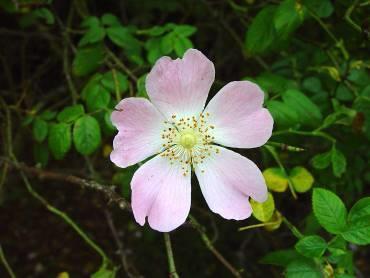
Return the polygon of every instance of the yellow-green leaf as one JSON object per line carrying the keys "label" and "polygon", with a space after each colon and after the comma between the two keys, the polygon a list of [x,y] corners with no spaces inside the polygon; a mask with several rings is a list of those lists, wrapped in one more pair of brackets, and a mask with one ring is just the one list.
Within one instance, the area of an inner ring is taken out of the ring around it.
{"label": "yellow-green leaf", "polygon": [[262,203],[257,202],[253,200],[250,200],[253,212],[253,216],[257,219],[262,222],[266,222],[270,220],[273,214],[275,209],[275,205],[273,195],[270,193],[268,193],[268,197],[266,201]]}
{"label": "yellow-green leaf", "polygon": [[271,224],[264,226],[264,229],[271,232],[279,228],[281,225],[283,219],[281,213],[276,210],[275,211],[273,215],[269,221]]}
{"label": "yellow-green leaf", "polygon": [[263,173],[267,186],[271,191],[279,192],[283,192],[287,190],[288,184],[288,179],[280,168],[267,168]]}
{"label": "yellow-green leaf", "polygon": [[309,190],[312,186],[314,181],[314,177],[311,174],[306,168],[298,166],[298,167],[293,168],[290,172],[290,178],[292,182],[294,188],[297,192],[302,193],[303,193]]}

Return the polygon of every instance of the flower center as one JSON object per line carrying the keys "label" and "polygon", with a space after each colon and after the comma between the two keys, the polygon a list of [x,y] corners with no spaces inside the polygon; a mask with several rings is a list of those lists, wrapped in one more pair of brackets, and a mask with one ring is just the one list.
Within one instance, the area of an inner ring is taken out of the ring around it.
{"label": "flower center", "polygon": [[187,170],[190,164],[193,168],[196,164],[199,168],[204,160],[211,155],[219,153],[219,149],[216,145],[212,144],[214,139],[212,132],[216,127],[207,123],[210,115],[207,111],[207,113],[200,113],[199,117],[196,116],[179,118],[174,113],[170,120],[163,121],[166,127],[161,133],[161,137],[163,141],[163,149],[161,153],[161,157],[167,157],[170,163],[171,164],[180,163],[184,171],[183,175],[185,176],[189,174],[189,170]]}
{"label": "flower center", "polygon": [[189,150],[193,148],[197,143],[197,137],[194,131],[192,130],[187,130],[183,132],[182,132],[180,136],[179,144],[183,146],[185,148]]}

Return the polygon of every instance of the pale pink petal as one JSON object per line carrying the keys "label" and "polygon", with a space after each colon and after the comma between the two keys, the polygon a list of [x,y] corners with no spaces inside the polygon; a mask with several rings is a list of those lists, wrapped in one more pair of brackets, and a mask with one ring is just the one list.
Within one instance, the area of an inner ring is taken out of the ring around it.
{"label": "pale pink petal", "polygon": [[242,148],[253,148],[258,147],[266,143],[271,136],[273,127],[273,119],[268,110],[262,107],[264,96],[263,91],[254,83],[247,81],[238,81],[229,83],[220,90],[207,106],[204,114],[209,113],[207,119],[209,124],[216,127],[210,131],[216,143],[231,147]]}
{"label": "pale pink petal", "polygon": [[168,119],[175,115],[179,117],[191,116],[195,116],[203,110],[210,88],[214,80],[215,75],[215,71],[213,63],[199,51],[194,49],[188,49],[183,58],[174,60],[168,57],[163,57],[158,60],[146,78],[146,90],[152,102]]}
{"label": "pale pink petal", "polygon": [[119,103],[116,107],[116,111],[113,112],[111,116],[112,123],[116,126],[119,132],[115,137],[113,143],[113,150],[110,156],[112,162],[118,166],[124,168],[137,163],[161,151],[163,142],[161,138],[161,132],[165,126],[163,117],[153,105],[147,100],[143,98],[126,98]]}
{"label": "pale pink petal", "polygon": [[167,232],[175,229],[184,223],[189,213],[191,200],[190,166],[188,166],[188,174],[184,175],[183,165],[177,163],[171,164],[168,158],[157,155],[142,166],[136,171],[131,182],[132,194],[132,207],[135,219],[140,225],[144,225],[146,217],[148,217],[148,222],[151,228],[163,232]]}
{"label": "pale pink petal", "polygon": [[252,211],[249,202],[249,196],[259,202],[265,201],[267,197],[267,188],[262,174],[258,167],[250,160],[230,150],[220,147],[215,147],[219,149],[219,153],[214,152],[203,161],[195,166],[195,172],[197,177],[204,197],[210,209],[214,212],[219,214],[226,219],[230,219],[241,220],[249,217]]}

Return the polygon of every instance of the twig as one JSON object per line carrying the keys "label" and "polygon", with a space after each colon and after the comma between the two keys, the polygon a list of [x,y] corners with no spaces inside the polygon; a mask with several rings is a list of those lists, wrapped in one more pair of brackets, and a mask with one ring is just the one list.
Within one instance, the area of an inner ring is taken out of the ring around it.
{"label": "twig", "polygon": [[106,47],[106,49],[105,47],[106,52],[111,59],[115,62],[117,66],[127,74],[133,81],[137,82],[138,79],[134,73],[118,58],[110,49]]}
{"label": "twig", "polygon": [[[69,43],[73,46],[73,45],[70,39],[68,32],[64,30],[63,35],[65,39],[63,54],[63,66],[64,72],[71,95],[73,104],[77,104],[78,94],[76,88],[74,84],[70,73],[69,60],[69,48],[68,43]],[[67,21],[67,28],[69,28],[72,22],[73,16],[73,6],[72,4],[68,14]],[[61,21],[60,24],[62,24]]]}
{"label": "twig", "polygon": [[282,218],[284,223],[293,234],[295,236],[299,239],[303,238],[304,236],[294,225],[283,216],[283,218]]}
{"label": "twig", "polygon": [[193,216],[189,215],[189,219],[192,226],[194,228],[198,231],[202,239],[206,246],[222,264],[231,272],[234,277],[242,278],[240,272],[231,265],[224,257],[214,246],[204,231],[204,229]]}
{"label": "twig", "polygon": [[1,245],[0,246],[0,259],[1,261],[8,273],[11,278],[16,278],[16,276],[7,261]]}
{"label": "twig", "polygon": [[345,17],[344,17],[345,19],[350,25],[352,27],[357,31],[361,33],[362,31],[361,27],[357,24],[351,19],[351,15],[353,11],[357,5],[359,1],[360,0],[355,0],[351,6],[346,10]]}
{"label": "twig", "polygon": [[19,171],[21,177],[27,189],[32,196],[39,201],[45,206],[47,210],[60,217],[66,223],[74,229],[87,244],[99,254],[102,260],[101,268],[107,268],[111,264],[109,259],[102,249],[91,239],[89,237],[67,214],[53,206],[44,198],[35,191],[32,186],[24,172],[24,171],[19,165],[19,163],[13,151],[11,137],[12,139],[12,129],[11,116],[9,110],[6,105],[2,99],[0,99],[3,106],[6,112],[6,138],[7,148],[8,154],[11,160],[11,165],[14,165]]}
{"label": "twig", "polygon": [[115,226],[111,213],[107,210],[104,210],[108,225],[111,231],[115,242],[118,248],[118,250],[121,260],[122,265],[125,271],[129,277],[135,277],[135,275],[132,275],[129,269],[130,268],[128,264],[126,256],[124,250],[122,241],[120,239]]}
{"label": "twig", "polygon": [[119,208],[123,210],[127,210],[131,211],[131,207],[130,203],[119,195],[115,190],[116,187],[112,185],[103,185],[92,180],[85,179],[71,175],[66,175],[61,173],[44,170],[38,168],[27,166],[26,164],[22,163],[15,164],[7,158],[0,156],[0,160],[10,163],[10,166],[22,171],[26,174],[35,176],[40,179],[55,180],[62,181],[74,184],[86,188],[92,189],[100,192],[104,194],[110,202],[115,203]]}
{"label": "twig", "polygon": [[169,233],[164,233],[164,238],[167,255],[169,268],[169,273],[171,278],[179,278],[179,276],[176,270],[176,268],[173,253],[170,238]]}

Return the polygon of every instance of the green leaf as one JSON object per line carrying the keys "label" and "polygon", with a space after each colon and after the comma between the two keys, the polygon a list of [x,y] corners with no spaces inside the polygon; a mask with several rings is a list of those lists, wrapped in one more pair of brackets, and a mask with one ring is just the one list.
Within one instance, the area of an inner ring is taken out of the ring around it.
{"label": "green leaf", "polygon": [[266,105],[268,109],[272,115],[274,120],[280,128],[281,127],[292,127],[299,123],[299,118],[297,112],[293,110],[286,104],[280,101],[272,100],[268,101],[267,101]]}
{"label": "green leaf", "polygon": [[310,99],[301,92],[297,90],[290,89],[283,93],[282,97],[284,102],[288,105],[291,110],[295,111],[298,116],[300,123],[314,127],[319,126],[321,123],[323,118],[320,110],[317,105],[310,100]]}
{"label": "green leaf", "polygon": [[346,220],[347,212],[346,208],[344,204],[339,197],[332,192],[328,190],[321,188],[315,188],[313,191],[313,195],[312,200],[314,213],[318,221],[323,228],[329,232],[334,234],[338,234],[344,230],[346,226]]}
{"label": "green leaf", "polygon": [[70,125],[69,125],[65,123],[59,123],[57,124],[52,124],[49,129],[48,144],[50,150],[55,159],[62,159],[69,150],[70,150],[72,141],[71,138],[71,132]]}
{"label": "green leaf", "polygon": [[265,93],[273,93],[275,94],[280,93],[284,91],[290,87],[295,86],[295,85],[294,81],[289,80],[280,75],[268,72],[265,72],[260,75],[256,77],[255,81],[261,88]]}
{"label": "green leaf", "polygon": [[324,153],[315,155],[312,159],[312,164],[314,168],[319,169],[324,169],[328,167],[330,165],[331,161],[331,151],[329,151]]}
{"label": "green leaf", "polygon": [[120,26],[114,26],[107,28],[107,35],[112,42],[118,46],[124,49],[125,51],[126,56],[132,61],[140,65],[143,63],[141,56],[141,42],[134,37],[131,32],[131,29],[126,27]]}
{"label": "green leaf", "polygon": [[162,35],[166,32],[172,29],[173,28],[168,28],[170,27],[166,25],[164,26],[154,26],[148,29],[144,30],[137,31],[141,34],[143,34],[151,36],[158,36]]}
{"label": "green leaf", "polygon": [[107,89],[106,89],[98,83],[94,83],[86,92],[86,97],[85,95],[86,100],[87,108],[90,111],[95,111],[101,109],[107,108],[111,98],[110,94]]}
{"label": "green leaf", "polygon": [[46,121],[50,121],[50,120],[54,119],[57,114],[57,112],[56,111],[46,110],[44,111],[38,116],[42,119]]}
{"label": "green leaf", "polygon": [[91,28],[96,27],[100,25],[100,22],[98,18],[94,16],[89,16],[85,18],[84,19],[81,24],[81,27],[88,29]]}
{"label": "green leaf", "polygon": [[152,64],[154,64],[160,57],[164,55],[162,52],[161,47],[161,38],[156,37],[148,40],[147,41],[145,45],[145,49],[146,48],[148,52],[147,56],[147,60]]}
{"label": "green leaf", "polygon": [[109,13],[105,13],[101,18],[102,25],[103,24],[109,26],[117,26],[121,25],[120,20],[114,15]]}
{"label": "green leaf", "polygon": [[328,249],[332,255],[337,256],[338,256],[342,255],[346,253],[346,242],[342,236],[338,235],[331,240],[328,245]]}
{"label": "green leaf", "polygon": [[350,210],[349,214],[348,215],[348,221],[353,221],[359,218],[370,215],[370,197],[364,197],[355,203],[354,205]]}
{"label": "green leaf", "polygon": [[104,50],[102,46],[100,45],[94,45],[87,47],[78,49],[75,57],[73,61],[72,68],[73,73],[78,76],[84,76],[89,74],[94,71],[100,66],[104,59]]}
{"label": "green leaf", "polygon": [[341,234],[345,240],[355,244],[362,245],[370,244],[370,215],[367,215],[362,217],[356,218],[349,222],[347,227]]}
{"label": "green leaf", "polygon": [[277,192],[285,192],[288,186],[288,180],[281,168],[269,168],[265,170],[262,172],[267,186],[269,190]]}
{"label": "green leaf", "polygon": [[318,77],[312,76],[310,77],[308,77],[303,80],[302,87],[306,90],[310,92],[315,93],[319,92],[322,90],[322,86],[321,81]]}
{"label": "green leaf", "polygon": [[79,46],[85,46],[89,44],[93,44],[99,42],[103,40],[105,36],[105,29],[101,26],[95,26],[86,31],[86,32],[79,42]]}
{"label": "green leaf", "polygon": [[266,222],[270,220],[275,210],[275,205],[273,195],[270,193],[268,193],[268,197],[266,201],[262,203],[260,203],[251,199],[250,202],[252,208],[253,214],[253,216],[257,219],[262,222]]}
{"label": "green leaf", "polygon": [[76,105],[74,105],[66,107],[60,112],[58,113],[57,118],[58,121],[61,122],[69,123],[74,121],[76,120],[84,114],[84,108],[82,105],[78,104]]}
{"label": "green leaf", "polygon": [[76,121],[73,130],[73,139],[76,150],[83,155],[87,155],[91,154],[100,146],[101,142],[101,136],[100,127],[98,121],[94,118],[88,115],[85,115]]}
{"label": "green leaf", "polygon": [[110,111],[106,111],[104,115],[104,122],[107,128],[112,131],[116,131],[117,130],[115,126],[113,124],[111,120],[111,116],[112,110],[108,110]]}
{"label": "green leaf", "polygon": [[293,32],[297,29],[304,19],[305,13],[304,7],[302,5],[298,4],[296,0],[284,0],[278,7],[273,18],[275,27],[278,33],[282,36],[286,38]]}
{"label": "green leaf", "polygon": [[174,33],[171,32],[161,38],[161,52],[165,55],[169,54],[173,51],[174,47],[174,41],[176,37]]}
{"label": "green leaf", "polygon": [[280,250],[271,252],[264,256],[259,262],[262,264],[267,264],[281,266],[285,267],[290,263],[295,260],[299,258],[305,258],[302,256],[296,251],[292,249],[286,249],[284,250]]}
{"label": "green leaf", "polygon": [[45,140],[46,136],[47,138],[48,130],[48,126],[47,122],[37,117],[33,123],[33,136],[36,141],[40,143]]}
{"label": "green leaf", "polygon": [[275,40],[276,32],[273,19],[276,11],[276,6],[268,5],[263,8],[256,16],[247,30],[246,36],[246,40],[245,44],[248,52],[253,55],[256,54],[256,55],[261,54],[267,52],[271,49],[273,45]]}
{"label": "green leaf", "polygon": [[33,11],[33,15],[38,18],[41,18],[45,20],[47,24],[51,25],[54,24],[55,20],[53,13],[48,9],[46,8],[40,8]]}
{"label": "green leaf", "polygon": [[189,25],[178,25],[172,30],[176,33],[181,37],[186,37],[190,36],[196,32],[197,30],[197,28],[193,26]]}
{"label": "green leaf", "polygon": [[308,191],[312,186],[314,181],[314,177],[312,175],[307,169],[303,167],[297,166],[292,169],[289,176],[292,182],[294,188],[296,192],[302,193]]}
{"label": "green leaf", "polygon": [[342,152],[333,147],[332,151],[331,152],[331,159],[333,172],[336,177],[341,177],[341,176],[346,170],[346,159]]}
{"label": "green leaf", "polygon": [[136,88],[137,86],[137,97],[149,98],[147,92],[146,93],[145,82],[147,74],[145,74],[141,76],[137,81]]}
{"label": "green leaf", "polygon": [[94,278],[115,278],[116,276],[117,269],[116,268],[112,270],[109,269],[103,266],[96,272],[94,273],[89,277]]}
{"label": "green leaf", "polygon": [[106,72],[102,77],[101,81],[102,85],[112,93],[116,93],[116,85],[120,93],[127,91],[129,86],[127,76],[118,71],[114,70],[114,73],[112,69],[111,71]]}
{"label": "green leaf", "polygon": [[309,257],[316,258],[320,258],[324,253],[327,247],[327,244],[325,240],[321,237],[316,235],[311,235],[313,236],[308,236],[304,237],[297,242],[295,246],[296,250],[304,256]]}
{"label": "green leaf", "polygon": [[303,5],[310,9],[312,11],[320,17],[323,18],[325,18],[330,16],[334,10],[334,8],[330,0],[303,0]]}
{"label": "green leaf", "polygon": [[291,278],[322,278],[323,276],[318,267],[317,267],[312,260],[299,259],[292,262],[288,265],[286,271],[286,276],[284,277]]}
{"label": "green leaf", "polygon": [[176,53],[178,57],[182,57],[186,51],[187,50],[190,48],[194,47],[193,46],[191,41],[185,37],[179,37],[181,36],[177,37],[176,37],[174,41],[174,45],[175,53]]}

